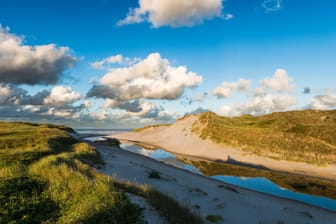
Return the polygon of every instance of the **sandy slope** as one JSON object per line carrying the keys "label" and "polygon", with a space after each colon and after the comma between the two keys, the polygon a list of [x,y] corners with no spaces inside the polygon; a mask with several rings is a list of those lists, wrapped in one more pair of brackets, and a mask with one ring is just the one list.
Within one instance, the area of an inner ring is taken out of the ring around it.
{"label": "sandy slope", "polygon": [[249,164],[260,166],[273,170],[289,172],[334,180],[336,180],[336,166],[319,167],[314,165],[300,162],[292,162],[262,157],[254,155],[243,155],[243,152],[238,149],[233,148],[220,144],[216,144],[208,140],[201,140],[198,136],[191,132],[191,128],[198,116],[193,115],[177,121],[176,124],[169,126],[163,126],[147,129],[141,132],[126,132],[111,136],[115,138],[134,141],[144,142],[158,146],[170,152],[177,154],[213,160],[221,160],[225,161],[229,160]]}
{"label": "sandy slope", "polygon": [[[133,183],[146,184],[174,197],[180,202],[189,206],[205,220],[208,215],[220,215],[223,219],[221,223],[239,224],[244,223],[254,224],[266,223],[275,224],[284,223],[288,224],[295,223],[299,224],[304,223],[336,224],[336,213],[287,199],[283,199],[265,194],[252,191],[223,183],[207,177],[196,174],[156,161],[152,159],[117,148],[97,144],[93,144],[101,154],[106,163],[105,167],[101,171],[116,178],[125,180]],[[149,170],[158,170],[161,174],[162,179],[152,179],[148,177]]]}

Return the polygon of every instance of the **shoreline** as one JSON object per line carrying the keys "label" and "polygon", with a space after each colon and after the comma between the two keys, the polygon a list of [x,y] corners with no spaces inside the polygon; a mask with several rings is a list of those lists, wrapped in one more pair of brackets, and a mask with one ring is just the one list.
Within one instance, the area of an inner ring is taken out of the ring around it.
{"label": "shoreline", "polygon": [[[104,145],[97,143],[91,143],[101,154],[107,165],[100,171],[119,179],[137,184],[145,184],[169,195],[176,198],[181,203],[190,205],[190,209],[195,210],[194,205],[200,205],[200,209],[196,211],[206,220],[207,215],[212,214],[223,215],[225,222],[234,223],[258,223],[262,222],[271,223],[275,223],[282,220],[286,223],[304,223],[308,222],[321,223],[334,223],[330,220],[336,219],[336,215],[335,211],[313,205],[292,199],[285,198],[245,188],[222,182],[218,180],[167,164],[145,156],[116,147]],[[160,180],[148,178],[148,170],[158,170],[162,177]],[[242,213],[246,214],[246,216],[238,215]],[[231,190],[233,187],[237,192]],[[223,204],[225,206],[217,207]]]}
{"label": "shoreline", "polygon": [[216,160],[212,158],[208,158],[203,156],[196,156],[185,154],[180,153],[176,153],[176,152],[165,148],[158,145],[155,145],[151,143],[143,141],[118,138],[109,136],[103,138],[112,139],[116,139],[120,141],[123,141],[133,143],[142,146],[142,145],[147,147],[160,148],[166,151],[175,155],[175,156],[179,156],[196,160],[198,160],[210,162],[217,162],[227,164],[240,166],[248,168],[252,168],[267,171],[283,174],[287,174],[305,177],[310,178],[314,178],[322,180],[331,181],[336,183],[336,180],[332,178],[328,178],[319,176],[309,175],[300,173],[292,172],[281,170],[275,170],[260,166],[251,164],[247,165],[243,165],[245,164],[238,161],[234,162],[221,160]]}
{"label": "shoreline", "polygon": [[[150,160],[164,165],[180,171],[186,172],[191,175],[195,175],[204,178],[208,181],[211,181],[220,185],[223,184],[228,185],[228,186],[240,189],[245,189],[243,190],[249,191],[260,194],[263,194],[271,197],[278,198],[294,202],[303,204],[327,211],[328,212],[336,212],[336,207],[335,210],[322,207],[302,201],[286,197],[276,195],[269,193],[256,190],[252,189],[242,186],[235,185],[227,182],[221,181],[211,177],[212,176],[207,176],[203,174],[196,173],[189,170],[178,167],[175,166],[144,155],[130,151],[118,147],[118,150],[121,150],[127,153],[133,154],[134,156],[138,156],[142,158],[145,158]],[[194,158],[196,157],[185,156],[183,157],[190,158]],[[133,142],[137,143],[141,143],[142,142],[136,141]],[[323,196],[315,196],[318,197],[325,197]],[[134,141],[129,141],[125,140],[128,142],[132,142]],[[101,144],[97,143],[95,144],[99,145]],[[149,146],[150,144],[145,143]],[[274,172],[279,172],[277,171],[271,171]],[[113,146],[111,146],[112,150]],[[153,146],[155,145],[150,145]],[[335,199],[330,199],[333,200]]]}

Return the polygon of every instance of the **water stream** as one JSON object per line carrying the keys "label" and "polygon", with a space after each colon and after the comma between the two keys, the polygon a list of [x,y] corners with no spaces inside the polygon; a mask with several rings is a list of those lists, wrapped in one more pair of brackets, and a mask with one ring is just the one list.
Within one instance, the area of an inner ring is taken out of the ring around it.
{"label": "water stream", "polygon": [[[220,181],[253,190],[270,194],[286,198],[300,201],[320,207],[326,208],[330,210],[336,211],[336,200],[331,199],[326,197],[316,196],[295,192],[289,190],[281,187],[266,178],[258,177],[255,178],[247,177],[232,176],[222,175],[211,176],[211,177]],[[120,146],[122,149],[143,155],[154,159],[174,166],[180,168],[196,173],[203,175],[200,170],[193,166],[182,162],[177,159],[175,155],[168,152],[162,149],[147,149],[138,145],[127,143],[122,143]],[[107,133],[105,131],[103,135],[98,137],[95,133],[95,136],[86,138],[86,139],[91,141],[102,140]],[[121,130],[110,130],[108,133],[116,133]]]}
{"label": "water stream", "polygon": [[[316,196],[295,192],[289,190],[281,187],[269,180],[265,178],[259,177],[254,178],[250,177],[244,177],[221,175],[211,176],[211,177],[220,181],[253,190],[270,194],[286,198],[300,201],[320,207],[326,208],[330,210],[336,211],[336,200],[331,199],[326,197]],[[188,170],[195,173],[202,174],[200,170],[193,166],[182,162],[177,159],[176,156],[162,149],[149,150],[137,145],[133,145],[128,143],[123,143],[119,146],[123,149],[146,156],[174,166]]]}

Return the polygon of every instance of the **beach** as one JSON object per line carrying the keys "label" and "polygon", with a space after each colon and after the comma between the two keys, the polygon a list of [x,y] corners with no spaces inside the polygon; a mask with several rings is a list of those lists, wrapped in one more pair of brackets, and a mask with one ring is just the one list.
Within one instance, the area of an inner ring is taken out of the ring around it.
{"label": "beach", "polygon": [[[249,190],[220,182],[211,178],[197,174],[171,166],[144,156],[123,150],[117,147],[108,146],[97,143],[91,143],[100,153],[106,164],[100,171],[115,178],[137,184],[143,184],[154,188],[175,198],[181,203],[186,205],[205,220],[206,223],[212,223],[206,219],[213,216],[222,219],[217,223],[315,223],[332,224],[336,223],[336,213],[328,210],[316,207],[295,201],[281,198],[262,193]],[[160,173],[160,178],[149,178],[149,172],[156,171]],[[163,224],[165,220],[161,220]]]}

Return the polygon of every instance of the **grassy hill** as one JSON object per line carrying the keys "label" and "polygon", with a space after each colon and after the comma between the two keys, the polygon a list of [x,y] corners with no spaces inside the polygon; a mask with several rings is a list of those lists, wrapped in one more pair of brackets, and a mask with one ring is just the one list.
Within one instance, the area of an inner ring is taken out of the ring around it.
{"label": "grassy hill", "polygon": [[211,112],[206,112],[199,115],[199,119],[193,125],[193,132],[197,133],[202,139],[209,139],[217,143],[221,143],[240,148],[245,152],[278,159],[306,162],[321,165],[332,164],[336,164],[336,110],[322,111],[305,110],[301,111],[279,112],[261,116],[244,115],[239,117],[223,117]]}
{"label": "grassy hill", "polygon": [[202,223],[199,217],[193,214],[185,207],[181,206],[173,199],[147,186],[140,186],[122,182],[102,174],[93,167],[103,166],[104,163],[95,149],[86,143],[80,142],[70,136],[67,132],[74,132],[71,128],[49,124],[15,123],[0,122],[0,223],[86,223],[143,223],[142,209],[130,202],[125,192],[136,194],[146,199],[152,206],[160,211],[172,223]]}

